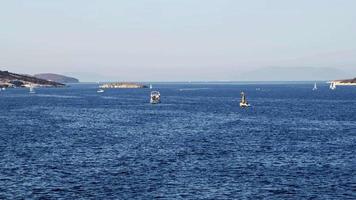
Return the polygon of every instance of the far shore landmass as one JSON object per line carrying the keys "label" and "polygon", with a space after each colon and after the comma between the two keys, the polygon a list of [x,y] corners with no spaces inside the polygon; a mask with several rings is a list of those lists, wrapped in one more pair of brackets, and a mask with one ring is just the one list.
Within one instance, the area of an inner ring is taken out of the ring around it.
{"label": "far shore landmass", "polygon": [[79,83],[79,80],[76,78],[62,75],[58,74],[50,73],[42,73],[40,74],[35,74],[34,77],[41,79],[46,79],[44,80],[52,81],[64,84],[77,83]]}
{"label": "far shore landmass", "polygon": [[[67,83],[79,83],[79,80],[75,78],[57,74],[50,73],[46,73],[33,75],[29,75],[13,73],[8,71],[0,71],[0,88],[4,88],[35,87],[65,87]],[[138,83],[126,82],[117,82],[113,83],[106,83],[99,86],[100,88],[105,89],[111,89],[109,88],[118,89],[131,89],[148,88],[148,86],[143,84]],[[327,83],[333,83],[338,86],[356,86],[356,78],[351,79],[333,80]]]}
{"label": "far shore landmass", "polygon": [[26,88],[35,87],[63,87],[66,85],[65,84],[38,78],[34,77],[36,76],[18,74],[9,72],[7,71],[0,71],[0,88],[15,88],[28,87]]}
{"label": "far shore landmass", "polygon": [[99,86],[101,87],[99,88],[108,89],[112,88],[117,89],[134,89],[143,88],[147,88],[147,86],[142,84],[134,83],[118,82],[116,83],[107,83]]}
{"label": "far shore landmass", "polygon": [[331,81],[333,83],[338,86],[356,86],[356,78],[352,78],[354,79],[337,80]]}

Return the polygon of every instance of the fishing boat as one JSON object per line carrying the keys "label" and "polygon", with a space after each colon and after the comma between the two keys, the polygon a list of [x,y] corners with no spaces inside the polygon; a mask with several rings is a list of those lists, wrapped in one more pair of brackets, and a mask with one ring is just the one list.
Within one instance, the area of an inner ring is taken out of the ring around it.
{"label": "fishing boat", "polygon": [[151,94],[150,103],[153,104],[157,104],[161,102],[160,97],[160,93],[157,91],[152,91]]}
{"label": "fishing boat", "polygon": [[314,91],[318,89],[317,86],[317,84],[315,82],[313,89],[312,90]]}
{"label": "fishing boat", "polygon": [[330,86],[329,86],[331,90],[335,90],[336,89],[336,85],[335,82],[331,82]]}
{"label": "fishing boat", "polygon": [[241,96],[240,107],[243,108],[251,106],[250,105],[247,101],[246,96],[244,92],[241,92]]}

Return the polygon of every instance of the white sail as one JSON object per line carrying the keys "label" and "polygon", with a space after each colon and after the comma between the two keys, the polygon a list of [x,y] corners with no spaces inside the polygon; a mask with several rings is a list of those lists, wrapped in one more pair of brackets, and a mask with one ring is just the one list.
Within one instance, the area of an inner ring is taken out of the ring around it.
{"label": "white sail", "polygon": [[313,90],[317,90],[318,88],[317,89],[317,84],[315,82],[313,89]]}
{"label": "white sail", "polygon": [[34,86],[31,85],[29,91],[29,93],[34,94],[35,92]]}
{"label": "white sail", "polygon": [[241,92],[241,96],[240,107],[244,108],[245,107],[249,107],[250,105],[247,101],[246,96],[244,92]]}
{"label": "white sail", "polygon": [[335,82],[331,82],[330,87],[331,90],[335,90],[336,89],[336,85]]}

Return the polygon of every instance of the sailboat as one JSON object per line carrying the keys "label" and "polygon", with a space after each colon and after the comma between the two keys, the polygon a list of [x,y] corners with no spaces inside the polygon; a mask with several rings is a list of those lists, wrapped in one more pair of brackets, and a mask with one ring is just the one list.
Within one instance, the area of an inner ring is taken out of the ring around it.
{"label": "sailboat", "polygon": [[151,83],[150,85],[150,89],[153,89],[153,87]]}
{"label": "sailboat", "polygon": [[318,89],[317,86],[317,84],[315,82],[313,89],[312,90],[314,91]]}
{"label": "sailboat", "polygon": [[331,90],[335,90],[336,89],[336,85],[335,82],[331,82],[330,87]]}
{"label": "sailboat", "polygon": [[249,107],[250,105],[247,101],[246,96],[244,92],[241,92],[241,96],[240,107],[245,108],[245,107]]}
{"label": "sailboat", "polygon": [[32,94],[36,93],[33,85],[31,85],[29,91],[30,94]]}

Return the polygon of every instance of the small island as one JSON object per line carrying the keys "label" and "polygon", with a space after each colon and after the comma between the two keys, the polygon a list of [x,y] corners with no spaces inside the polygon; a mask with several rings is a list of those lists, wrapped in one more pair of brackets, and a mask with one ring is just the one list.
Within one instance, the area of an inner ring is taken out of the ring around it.
{"label": "small island", "polygon": [[356,78],[352,79],[338,80],[330,81],[336,85],[341,86],[356,86]]}
{"label": "small island", "polygon": [[109,83],[101,85],[100,88],[105,88],[105,89],[109,88],[122,89],[132,89],[147,88],[147,86],[142,84],[134,83],[130,83],[119,82],[115,83]]}
{"label": "small island", "polygon": [[34,87],[63,87],[66,85],[61,83],[50,81],[34,77],[34,76],[29,75],[25,75],[13,73],[6,71],[0,71],[0,88],[10,88],[29,87],[27,88]]}

